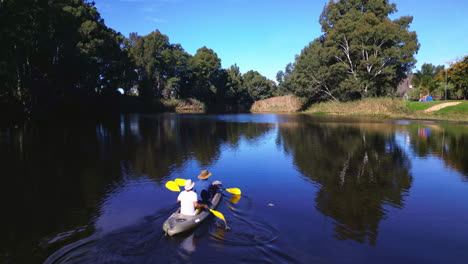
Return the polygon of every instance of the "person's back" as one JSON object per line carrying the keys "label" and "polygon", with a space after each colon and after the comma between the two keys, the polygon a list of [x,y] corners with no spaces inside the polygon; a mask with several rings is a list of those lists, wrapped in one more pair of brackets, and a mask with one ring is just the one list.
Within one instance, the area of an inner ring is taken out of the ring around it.
{"label": "person's back", "polygon": [[200,179],[195,182],[195,184],[194,191],[198,194],[200,199],[204,202],[208,201],[211,197],[210,190],[211,182],[207,180],[202,180]]}
{"label": "person's back", "polygon": [[187,180],[185,184],[185,190],[180,193],[177,199],[177,202],[180,202],[181,206],[180,211],[181,214],[185,215],[192,216],[196,214],[196,208],[206,208],[206,205],[202,205],[198,204],[198,198],[197,193],[196,193],[192,190],[194,186],[194,184],[191,180]]}
{"label": "person's back", "polygon": [[183,190],[179,195],[177,199],[178,200],[179,200],[181,204],[181,208],[180,213],[184,215],[195,215],[196,211],[193,203],[198,201],[197,193],[191,190]]}
{"label": "person's back", "polygon": [[212,197],[212,185],[215,184],[220,184],[222,183],[218,181],[212,182],[207,179],[212,175],[212,173],[206,170],[204,170],[198,175],[198,179],[195,183],[194,191],[198,194],[200,199],[201,199],[201,202],[205,204],[209,204],[209,201]]}

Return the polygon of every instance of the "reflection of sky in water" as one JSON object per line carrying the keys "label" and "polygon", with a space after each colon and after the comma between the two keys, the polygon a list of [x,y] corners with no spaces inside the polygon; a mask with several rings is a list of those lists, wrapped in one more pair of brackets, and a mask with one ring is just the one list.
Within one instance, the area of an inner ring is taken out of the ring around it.
{"label": "reflection of sky in water", "polygon": [[[400,240],[397,247],[400,252],[405,251],[401,248],[411,242],[400,243],[408,239],[412,241],[418,241],[426,247],[430,246],[443,248],[444,241],[452,246],[465,244],[468,236],[468,203],[466,203],[467,195],[467,185],[461,184],[460,180],[462,176],[458,171],[447,166],[443,160],[437,155],[433,154],[426,157],[419,157],[414,152],[410,143],[409,132],[396,132],[397,143],[410,155],[411,163],[411,173],[414,180],[409,194],[405,199],[405,205],[404,210],[392,210],[392,214],[383,223],[381,229],[387,237],[382,242],[389,243],[395,239]],[[412,254],[427,254],[424,248],[412,247]],[[426,234],[430,234],[431,239],[426,239]],[[415,248],[421,251],[414,252]],[[454,251],[458,250],[455,246]]]}
{"label": "reflection of sky in water", "polygon": [[221,115],[183,115],[177,116],[181,118],[198,119],[208,119],[226,122],[245,123],[276,123],[282,120],[281,117],[275,114],[225,114]]}

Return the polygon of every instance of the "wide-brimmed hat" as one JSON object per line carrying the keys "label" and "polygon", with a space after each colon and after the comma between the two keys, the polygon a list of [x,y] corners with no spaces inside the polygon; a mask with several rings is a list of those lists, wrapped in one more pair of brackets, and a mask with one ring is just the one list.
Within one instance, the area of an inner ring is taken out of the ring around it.
{"label": "wide-brimmed hat", "polygon": [[193,181],[189,179],[187,180],[186,180],[184,188],[186,189],[184,190],[190,190],[194,187],[195,183],[193,182],[191,182]]}
{"label": "wide-brimmed hat", "polygon": [[210,171],[204,170],[198,175],[198,179],[202,179],[203,180],[208,178],[213,174],[209,172]]}

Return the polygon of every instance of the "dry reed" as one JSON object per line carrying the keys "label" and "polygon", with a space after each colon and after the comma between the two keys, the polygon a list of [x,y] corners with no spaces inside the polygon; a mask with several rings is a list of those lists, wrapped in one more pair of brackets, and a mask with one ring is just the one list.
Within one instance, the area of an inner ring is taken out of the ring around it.
{"label": "dry reed", "polygon": [[292,95],[288,95],[284,96],[280,96],[257,101],[252,105],[251,110],[253,112],[294,112],[298,111],[302,108],[304,103],[299,98]]}
{"label": "dry reed", "polygon": [[353,115],[388,115],[403,114],[408,111],[405,105],[405,101],[401,99],[395,98],[368,98],[362,100],[342,103],[340,102],[328,102],[315,104],[310,107],[306,112],[315,113],[331,113]]}

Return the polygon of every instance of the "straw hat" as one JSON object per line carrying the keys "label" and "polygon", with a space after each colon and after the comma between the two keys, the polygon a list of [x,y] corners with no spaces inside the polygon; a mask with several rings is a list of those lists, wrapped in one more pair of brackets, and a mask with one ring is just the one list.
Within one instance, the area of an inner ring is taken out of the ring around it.
{"label": "straw hat", "polygon": [[198,175],[198,179],[199,179],[203,180],[208,178],[213,174],[209,172],[210,171],[204,170]]}
{"label": "straw hat", "polygon": [[191,182],[193,181],[189,179],[187,180],[186,180],[184,188],[186,189],[184,190],[190,190],[194,187],[195,183],[193,182]]}

